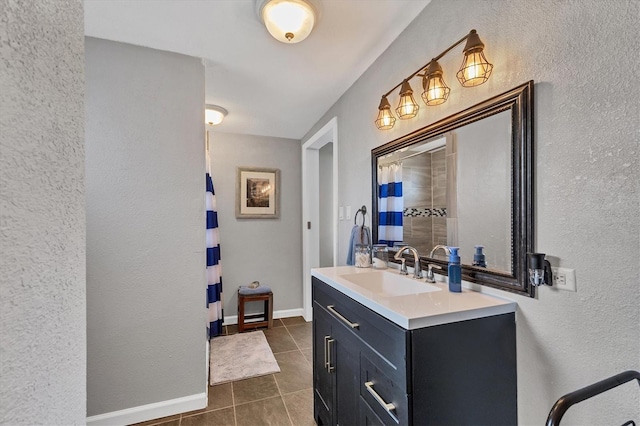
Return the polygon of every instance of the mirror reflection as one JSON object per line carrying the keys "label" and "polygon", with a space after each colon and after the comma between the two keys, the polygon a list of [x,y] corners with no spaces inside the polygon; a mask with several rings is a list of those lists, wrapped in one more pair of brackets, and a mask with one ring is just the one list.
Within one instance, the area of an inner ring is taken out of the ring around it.
{"label": "mirror reflection", "polygon": [[[511,250],[511,111],[504,111],[446,133],[402,148],[378,158],[378,170],[379,184],[388,183],[388,175],[396,179],[393,185],[403,193],[395,202],[398,206],[402,203],[402,214],[394,234],[389,231],[392,226],[387,223],[379,226],[379,239],[390,245],[401,241],[414,247],[425,257],[438,244],[460,247],[461,263],[474,265],[474,255],[479,250],[484,256],[486,267],[500,271],[508,272],[512,271]],[[389,206],[388,197],[380,197],[378,204],[378,212],[385,212]],[[447,259],[441,251],[433,254],[435,258]]]}

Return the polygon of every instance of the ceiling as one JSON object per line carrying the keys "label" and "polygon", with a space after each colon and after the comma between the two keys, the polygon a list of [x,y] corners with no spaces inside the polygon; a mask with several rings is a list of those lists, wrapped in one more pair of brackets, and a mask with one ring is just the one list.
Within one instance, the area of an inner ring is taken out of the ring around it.
{"label": "ceiling", "polygon": [[320,17],[313,32],[307,39],[299,43],[286,45],[272,38],[256,14],[254,0],[85,0],[85,35],[138,45],[202,58],[205,66],[206,85],[205,102],[225,107],[230,113],[216,129],[223,132],[301,139],[322,116],[425,7],[430,0],[319,0]]}

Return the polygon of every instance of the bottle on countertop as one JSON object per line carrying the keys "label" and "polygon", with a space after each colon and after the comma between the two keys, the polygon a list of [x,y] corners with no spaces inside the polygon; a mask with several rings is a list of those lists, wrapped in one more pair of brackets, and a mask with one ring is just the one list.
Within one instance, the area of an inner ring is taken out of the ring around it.
{"label": "bottle on countertop", "polygon": [[450,252],[449,259],[448,271],[449,291],[452,292],[461,292],[461,271],[460,258],[458,253],[459,247],[449,247]]}
{"label": "bottle on countertop", "polygon": [[473,266],[485,267],[486,268],[487,267],[484,253],[483,252],[484,246],[480,245],[479,245],[474,246],[474,247],[476,251],[474,255],[473,262]]}

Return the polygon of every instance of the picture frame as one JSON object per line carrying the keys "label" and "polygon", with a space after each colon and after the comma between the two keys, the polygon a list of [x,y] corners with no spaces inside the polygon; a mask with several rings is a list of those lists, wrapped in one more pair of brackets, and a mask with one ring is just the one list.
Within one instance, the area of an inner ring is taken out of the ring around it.
{"label": "picture frame", "polygon": [[236,218],[241,219],[278,219],[280,212],[280,169],[252,167],[237,167],[236,190]]}

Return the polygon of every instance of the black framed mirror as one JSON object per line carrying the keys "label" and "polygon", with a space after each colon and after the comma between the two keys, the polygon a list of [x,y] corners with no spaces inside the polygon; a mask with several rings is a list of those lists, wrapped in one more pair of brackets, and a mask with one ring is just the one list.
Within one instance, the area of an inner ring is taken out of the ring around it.
{"label": "black framed mirror", "polygon": [[[373,241],[388,243],[391,251],[398,240],[418,248],[423,269],[430,263],[443,268],[439,273],[446,274],[447,259],[442,250],[429,256],[435,245],[460,246],[463,280],[534,297],[535,287],[528,282],[526,253],[533,251],[534,222],[533,217],[533,80],[515,88],[376,148],[372,149]],[[402,207],[393,207],[386,197],[390,182]],[[479,252],[477,246],[481,246],[485,266],[473,255]],[[412,256],[406,262],[411,265]]]}

